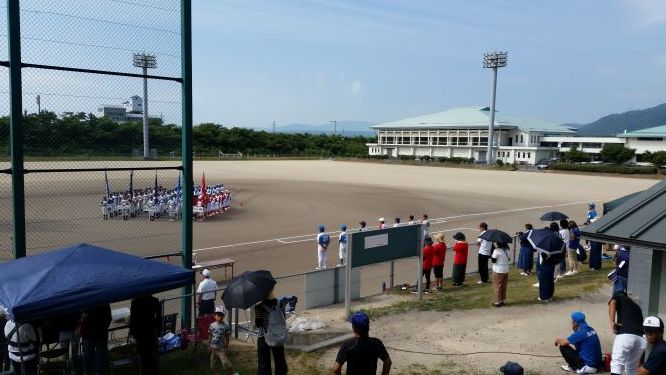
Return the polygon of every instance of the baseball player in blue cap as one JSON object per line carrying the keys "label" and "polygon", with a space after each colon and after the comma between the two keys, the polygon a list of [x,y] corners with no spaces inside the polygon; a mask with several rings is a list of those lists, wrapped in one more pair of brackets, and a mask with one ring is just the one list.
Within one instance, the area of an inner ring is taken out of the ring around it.
{"label": "baseball player in blue cap", "polygon": [[340,227],[340,233],[338,237],[339,243],[339,262],[337,266],[341,267],[346,265],[347,251],[348,235],[346,231],[348,227],[343,223]]}
{"label": "baseball player in blue cap", "polygon": [[600,342],[597,334],[595,330],[587,324],[585,316],[582,312],[576,311],[571,314],[571,321],[573,333],[566,338],[557,338],[555,344],[559,349],[567,364],[560,367],[565,371],[570,372],[575,372],[579,374],[584,374],[597,373],[602,364],[602,355]]}
{"label": "baseball player in blue cap", "polygon": [[315,270],[325,270],[327,266],[327,249],[330,242],[330,238],[329,234],[325,232],[325,226],[320,224],[318,227],[319,232],[316,238],[318,254],[318,265]]}

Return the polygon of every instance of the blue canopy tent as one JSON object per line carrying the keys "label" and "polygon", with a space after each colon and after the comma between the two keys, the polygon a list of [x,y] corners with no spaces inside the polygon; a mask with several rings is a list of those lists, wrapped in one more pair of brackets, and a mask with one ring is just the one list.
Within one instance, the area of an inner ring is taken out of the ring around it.
{"label": "blue canopy tent", "polygon": [[72,246],[0,264],[0,307],[15,321],[24,322],[134,298],[138,296],[148,295],[189,285],[194,282],[194,271],[183,268],[87,244],[79,244]]}

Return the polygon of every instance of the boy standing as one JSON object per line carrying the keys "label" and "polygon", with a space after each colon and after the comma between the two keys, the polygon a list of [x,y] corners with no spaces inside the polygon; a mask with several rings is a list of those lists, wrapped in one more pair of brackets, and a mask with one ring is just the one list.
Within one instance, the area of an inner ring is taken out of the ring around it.
{"label": "boy standing", "polygon": [[348,227],[343,223],[340,227],[341,231],[338,238],[339,242],[339,262],[338,266],[341,267],[346,265],[347,249],[348,236],[346,231]]}
{"label": "boy standing", "polygon": [[327,249],[330,242],[330,236],[325,232],[325,228],[323,224],[318,226],[319,232],[316,238],[318,254],[318,265],[315,270],[325,270],[327,266]]}
{"label": "boy standing", "polygon": [[238,373],[233,371],[233,366],[227,356],[228,348],[231,332],[229,324],[224,321],[225,311],[224,307],[218,306],[215,310],[214,316],[215,320],[209,327],[210,342],[209,345],[211,354],[210,359],[210,365],[211,369],[215,374],[216,364],[216,358],[220,361],[223,369],[229,368],[234,375],[238,375]]}

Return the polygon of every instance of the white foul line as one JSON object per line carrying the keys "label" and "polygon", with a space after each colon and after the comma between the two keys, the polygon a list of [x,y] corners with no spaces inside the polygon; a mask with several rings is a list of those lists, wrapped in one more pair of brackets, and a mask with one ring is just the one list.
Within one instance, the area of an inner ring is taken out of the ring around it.
{"label": "white foul line", "polygon": [[[194,253],[198,252],[242,246],[253,245],[273,242],[277,242],[283,244],[293,244],[310,241],[314,242],[314,239],[317,233],[313,234],[310,234],[271,239],[249,242],[215,246],[211,247],[197,249],[193,250]],[[548,208],[575,205],[586,203],[590,201],[579,201],[570,203],[542,206],[538,206],[506,210],[477,213],[460,215],[438,218],[430,219],[431,225],[441,224],[446,223],[446,219],[456,219],[468,217],[498,214],[525,211]],[[459,228],[457,229],[440,231],[435,233],[464,229],[469,230],[477,230],[472,228]],[[338,231],[328,233],[335,234],[340,232]]]}

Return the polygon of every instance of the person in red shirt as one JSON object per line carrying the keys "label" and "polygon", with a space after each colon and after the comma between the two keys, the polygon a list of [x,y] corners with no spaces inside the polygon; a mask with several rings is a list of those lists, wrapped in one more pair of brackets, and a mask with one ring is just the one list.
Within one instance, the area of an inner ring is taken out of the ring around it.
{"label": "person in red shirt", "polygon": [[453,286],[460,287],[464,285],[465,276],[466,272],[466,267],[468,256],[468,244],[466,241],[465,235],[461,232],[458,232],[452,236],[456,242],[453,247],[453,250],[455,254],[454,258],[453,267],[452,278]]}
{"label": "person in red shirt", "polygon": [[435,285],[437,290],[443,290],[443,270],[445,258],[446,251],[447,247],[444,241],[444,236],[441,232],[435,235],[435,242],[433,246],[433,268],[435,279]]}
{"label": "person in red shirt", "polygon": [[430,287],[431,279],[430,281],[431,270],[433,266],[433,254],[434,256],[433,242],[430,237],[425,237],[425,245],[423,249],[422,264],[423,274],[426,279],[426,283],[425,292],[429,291]]}

